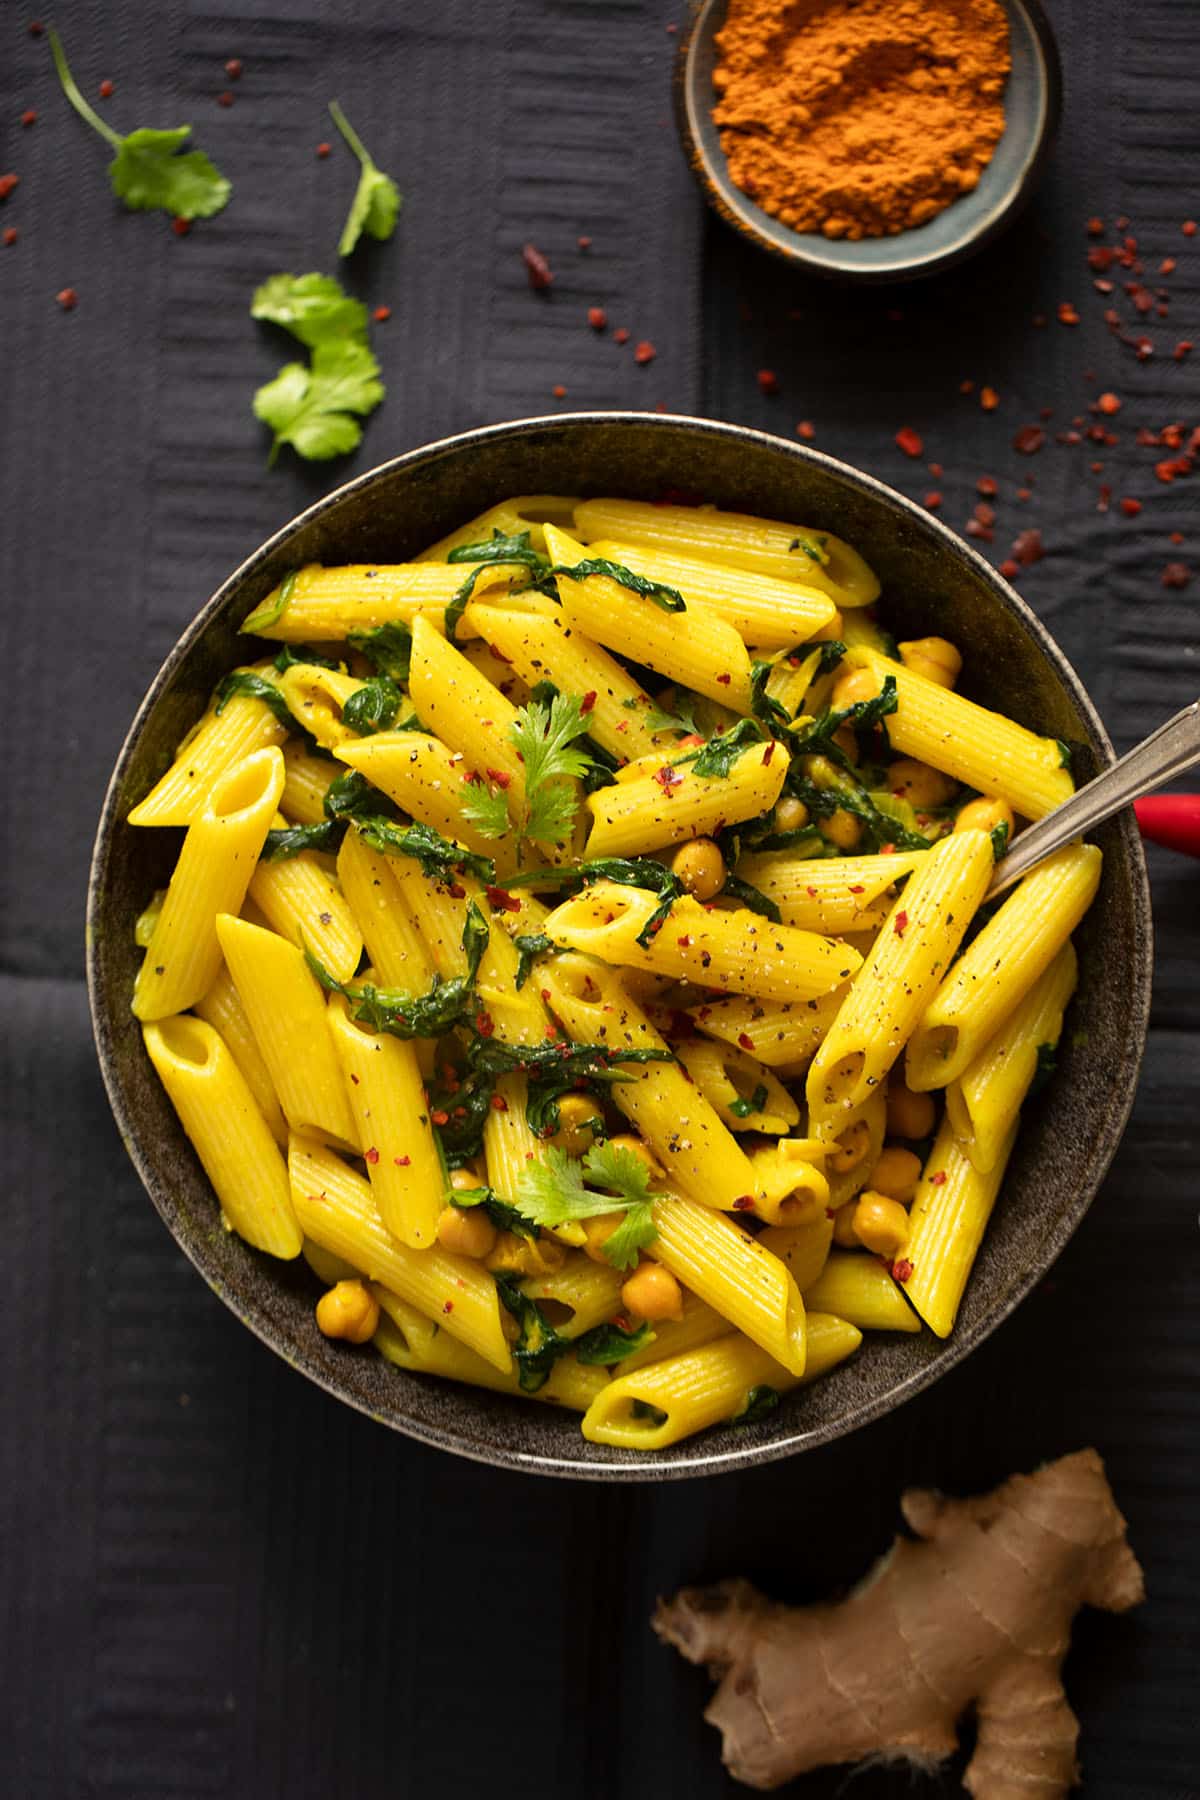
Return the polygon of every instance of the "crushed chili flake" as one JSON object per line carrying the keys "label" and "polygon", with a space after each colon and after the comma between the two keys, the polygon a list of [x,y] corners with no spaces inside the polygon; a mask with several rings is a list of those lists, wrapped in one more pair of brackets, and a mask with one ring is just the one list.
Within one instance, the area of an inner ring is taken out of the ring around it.
{"label": "crushed chili flake", "polygon": [[513,912],[520,912],[522,904],[521,898],[498,886],[488,885],[485,890],[486,898],[493,911],[499,910]]}
{"label": "crushed chili flake", "polygon": [[567,390],[564,384],[556,384],[552,391],[553,397],[557,399],[561,399],[566,398]]}
{"label": "crushed chili flake", "polygon": [[1162,586],[1167,589],[1181,589],[1187,586],[1191,579],[1191,570],[1187,565],[1176,561],[1167,564],[1162,571],[1161,580]]}
{"label": "crushed chili flake", "polygon": [[449,1123],[449,1113],[443,1109],[438,1109],[432,1111],[430,1116],[434,1125],[441,1127]]}
{"label": "crushed chili flake", "polygon": [[1174,257],[1166,257],[1161,262],[1159,266],[1159,273],[1165,276],[1169,275],[1175,271],[1177,265]]}
{"label": "crushed chili flake", "polygon": [[38,115],[35,109],[26,109],[21,116],[20,122],[23,128],[28,128],[36,123]]}
{"label": "crushed chili flake", "polygon": [[1190,237],[1196,235],[1197,229],[1197,225],[1195,221],[1189,219],[1183,222],[1181,229],[1183,235]]}
{"label": "crushed chili flake", "polygon": [[217,104],[225,108],[233,107],[234,102],[234,94],[229,90],[223,90],[217,97]]}
{"label": "crushed chili flake", "polygon": [[913,1265],[909,1259],[903,1258],[892,1262],[890,1271],[893,1278],[897,1283],[902,1284],[912,1277]]}
{"label": "crushed chili flake", "polygon": [[919,433],[913,428],[906,426],[898,430],[895,436],[895,442],[902,452],[915,459],[922,456],[924,448],[923,441]]}
{"label": "crushed chili flake", "polygon": [[623,345],[628,341],[631,334],[627,327],[618,327],[613,334],[613,341],[619,345]]}
{"label": "crushed chili flake", "polygon": [[243,64],[241,59],[235,57],[227,60],[224,66],[225,72],[232,81],[240,78],[243,71]]}
{"label": "crushed chili flake", "polygon": [[36,38],[41,36],[44,31],[44,24],[40,21],[36,20],[30,22],[28,29],[29,35]]}
{"label": "crushed chili flake", "polygon": [[1094,280],[1093,285],[1095,290],[1104,295],[1111,294],[1114,290],[1114,283],[1110,280],[1098,278]]}
{"label": "crushed chili flake", "polygon": [[1012,554],[1020,565],[1029,566],[1038,561],[1046,554],[1040,530],[1031,527],[1019,533],[1012,546]]}
{"label": "crushed chili flake", "polygon": [[590,236],[584,235],[577,236],[577,246],[579,250],[586,251],[591,248],[592,240]]}
{"label": "crushed chili flake", "polygon": [[670,764],[664,764],[654,773],[652,778],[662,789],[665,795],[670,796],[674,788],[682,784],[683,779]]}
{"label": "crushed chili flake", "polygon": [[20,177],[14,173],[6,173],[0,176],[0,201],[6,200],[20,182]]}
{"label": "crushed chili flake", "polygon": [[1121,512],[1129,517],[1135,517],[1139,515],[1142,509],[1142,502],[1136,498],[1124,497],[1119,502]]}
{"label": "crushed chili flake", "polygon": [[999,396],[996,390],[989,386],[984,386],[980,393],[980,405],[984,411],[993,411],[999,406]]}
{"label": "crushed chili flake", "polygon": [[380,304],[374,308],[372,317],[376,323],[383,323],[388,321],[391,316],[391,308],[385,304]]}
{"label": "crushed chili flake", "polygon": [[1113,415],[1121,410],[1122,402],[1116,394],[1111,392],[1103,392],[1096,401],[1096,409],[1100,412],[1107,415]]}
{"label": "crushed chili flake", "polygon": [[907,911],[902,910],[895,915],[893,923],[893,928],[896,935],[902,937],[908,925],[909,921]]}
{"label": "crushed chili flake", "polygon": [[1057,316],[1060,323],[1070,326],[1077,325],[1080,321],[1080,317],[1074,305],[1067,301],[1063,301],[1058,304],[1057,311]]}
{"label": "crushed chili flake", "polygon": [[589,713],[594,709],[598,697],[597,690],[589,690],[583,695],[580,705],[580,712],[585,715]]}
{"label": "crushed chili flake", "polygon": [[1088,220],[1086,229],[1089,235],[1098,237],[1103,235],[1105,229],[1103,220],[1097,216],[1093,216]]}
{"label": "crushed chili flake", "polygon": [[522,246],[521,255],[526,269],[530,287],[537,292],[547,290],[552,284],[554,277],[547,258],[530,242]]}
{"label": "crushed chili flake", "polygon": [[498,1112],[507,1112],[508,1108],[508,1104],[504,1096],[497,1094],[492,1094],[490,1101],[490,1105],[492,1109]]}
{"label": "crushed chili flake", "polygon": [[683,934],[678,937],[677,942],[678,946],[685,948],[690,947],[692,943],[692,939],[690,934]]}
{"label": "crushed chili flake", "polygon": [[461,899],[466,897],[466,888],[461,884],[456,882],[448,885],[447,892],[450,897],[456,899]]}
{"label": "crushed chili flake", "polygon": [[1030,424],[1022,427],[1016,432],[1012,441],[1013,449],[1023,455],[1033,455],[1045,445],[1046,437],[1044,429],[1039,425]]}
{"label": "crushed chili flake", "polygon": [[932,462],[928,466],[929,474],[936,479],[941,479],[944,473],[943,467],[940,463]]}
{"label": "crushed chili flake", "polygon": [[795,428],[796,434],[803,440],[811,440],[815,435],[815,429],[811,421],[803,420],[798,422]]}
{"label": "crushed chili flake", "polygon": [[1169,537],[1169,541],[1176,546],[1182,545],[1184,541],[1184,533],[1177,531],[1172,531]]}
{"label": "crushed chili flake", "polygon": [[182,237],[190,233],[192,225],[192,220],[178,216],[172,219],[172,229],[175,235]]}
{"label": "crushed chili flake", "polygon": [[605,329],[607,324],[607,315],[605,309],[599,306],[590,306],[587,313],[587,322],[594,330],[601,331]]}
{"label": "crushed chili flake", "polygon": [[56,294],[57,302],[63,310],[70,311],[78,305],[78,293],[73,287],[66,287]]}
{"label": "crushed chili flake", "polygon": [[475,1027],[478,1035],[485,1038],[494,1035],[495,1027],[493,1017],[486,1010],[480,1012],[475,1018]]}
{"label": "crushed chili flake", "polygon": [[811,885],[806,885],[806,894],[810,897],[815,897],[818,893],[818,887]]}
{"label": "crushed chili flake", "polygon": [[947,1177],[944,1170],[938,1170],[931,1175],[930,1180],[933,1185],[941,1185],[945,1184]]}
{"label": "crushed chili flake", "polygon": [[976,483],[977,491],[981,496],[988,499],[995,498],[998,493],[998,484],[995,479],[989,476],[982,476]]}
{"label": "crushed chili flake", "polygon": [[1029,487],[1021,487],[1016,490],[1015,498],[1019,501],[1029,501],[1032,497],[1032,489]]}
{"label": "crushed chili flake", "polygon": [[968,536],[986,542],[994,542],[994,529],[982,523],[977,518],[972,518],[967,521],[965,529]]}
{"label": "crushed chili flake", "polygon": [[1181,361],[1191,352],[1194,346],[1191,340],[1182,340],[1176,344],[1172,353],[1173,359],[1177,361]]}
{"label": "crushed chili flake", "polygon": [[746,1194],[738,1197],[733,1201],[733,1210],[753,1210],[754,1202],[752,1195]]}
{"label": "crushed chili flake", "polygon": [[995,523],[996,516],[995,509],[985,500],[979,500],[973,510],[973,517],[981,526],[990,527]]}
{"label": "crushed chili flake", "polygon": [[1101,484],[1099,491],[1096,509],[1103,514],[1109,512],[1112,491],[1110,484]]}
{"label": "crushed chili flake", "polygon": [[11,246],[18,241],[18,233],[16,227],[6,227],[3,233],[3,242],[5,246]]}
{"label": "crushed chili flake", "polygon": [[111,98],[115,90],[114,85],[111,79],[105,78],[100,82],[98,90],[99,96],[103,99]]}
{"label": "crushed chili flake", "polygon": [[407,1167],[411,1165],[411,1160],[410,1156],[406,1154],[393,1157],[394,1164],[399,1167]]}
{"label": "crushed chili flake", "polygon": [[380,1157],[380,1153],[377,1147],[373,1146],[369,1146],[364,1151],[364,1159],[368,1164],[373,1166],[379,1163]]}
{"label": "crushed chili flake", "polygon": [[1172,483],[1177,475],[1189,473],[1191,465],[1190,460],[1186,456],[1174,459],[1164,459],[1155,464],[1155,473],[1158,479],[1166,483]]}
{"label": "crushed chili flake", "polygon": [[959,392],[964,395],[969,395],[974,391],[975,385],[973,380],[968,378],[960,381],[959,388]]}
{"label": "crushed chili flake", "polygon": [[331,144],[326,141],[321,141],[316,147],[315,154],[320,159],[325,159],[329,157],[331,153]]}
{"label": "crushed chili flake", "polygon": [[443,1314],[449,1314],[453,1309],[454,1304],[453,1300],[447,1299],[444,1303],[442,1308]]}
{"label": "crushed chili flake", "polygon": [[773,739],[765,748],[762,758],[762,766],[769,766],[772,760],[775,748],[775,743]]}
{"label": "crushed chili flake", "polygon": [[1019,572],[1019,565],[1011,558],[1006,558],[999,564],[999,572],[1004,578],[1011,580],[1015,578]]}
{"label": "crushed chili flake", "polygon": [[655,345],[648,340],[642,340],[637,344],[634,354],[634,361],[640,365],[645,365],[653,361],[656,355]]}
{"label": "crushed chili flake", "polygon": [[511,785],[511,774],[491,767],[486,767],[486,772],[489,782],[506,791]]}
{"label": "crushed chili flake", "polygon": [[754,1039],[747,1032],[743,1031],[738,1033],[738,1043],[744,1050],[753,1051],[755,1047]]}
{"label": "crushed chili flake", "polygon": [[923,502],[927,509],[932,510],[937,510],[943,505],[943,496],[941,492],[934,490],[926,493]]}
{"label": "crushed chili flake", "polygon": [[760,391],[767,396],[772,396],[778,394],[780,385],[777,375],[773,370],[766,368],[758,369],[756,380]]}

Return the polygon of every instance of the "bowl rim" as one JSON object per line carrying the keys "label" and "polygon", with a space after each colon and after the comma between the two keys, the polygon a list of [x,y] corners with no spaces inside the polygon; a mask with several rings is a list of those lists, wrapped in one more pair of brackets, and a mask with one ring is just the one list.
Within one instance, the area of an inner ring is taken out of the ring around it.
{"label": "bowl rim", "polygon": [[353,477],[305,508],[253,550],[218,587],[175,641],[138,707],[118,754],[104,795],[89,868],[85,940],[89,1009],[102,1077],[121,1140],[152,1203],[178,1245],[218,1298],[269,1348],[328,1394],[405,1436],[485,1465],[570,1479],[635,1482],[676,1479],[748,1469],[836,1441],[891,1412],[950,1372],[1003,1323],[1053,1265],[1086,1215],[1111,1164],[1135,1101],[1150,1012],[1153,940],[1148,874],[1143,846],[1130,817],[1124,831],[1136,925],[1140,926],[1142,953],[1133,959],[1129,1012],[1130,1071],[1121,1103],[1108,1114],[1094,1144],[1090,1177],[1060,1217],[1061,1237],[1024,1272],[995,1310],[943,1342],[936,1358],[858,1406],[852,1416],[788,1431],[762,1445],[663,1459],[654,1452],[637,1452],[637,1462],[576,1460],[570,1455],[480,1444],[471,1434],[397,1416],[386,1416],[324,1374],[268,1315],[245,1306],[208,1262],[203,1234],[189,1231],[160,1205],[161,1176],[144,1144],[119,1079],[98,956],[96,927],[124,776],[149,718],[178,669],[242,583],[281,549],[294,534],[354,493],[482,442],[515,438],[559,427],[632,425],[751,442],[803,464],[816,464],[871,496],[900,509],[914,525],[976,571],[1002,607],[1016,615],[1067,690],[1100,749],[1102,762],[1115,760],[1112,744],[1091,699],[1065,654],[1025,601],[978,551],[925,509],[874,476],[816,449],[749,427],[689,415],[589,410],[523,418],[474,428],[416,447]]}
{"label": "bowl rim", "polygon": [[[696,77],[693,53],[717,6],[729,0],[690,0],[692,15],[678,40],[672,84],[676,124],[688,165],[714,212],[733,230],[777,259],[824,280],[848,285],[883,286],[920,280],[953,267],[980,251],[1015,220],[1030,202],[1054,143],[1061,120],[1063,101],[1062,65],[1055,34],[1040,0],[1001,0],[1026,17],[1039,46],[1045,74],[1043,116],[1033,151],[1012,194],[999,210],[981,220],[976,229],[942,250],[885,268],[852,267],[831,262],[802,248],[801,234],[789,232],[789,243],[773,238],[759,225],[752,212],[731,204],[715,177],[711,158],[696,129],[692,114],[692,96]],[[895,234],[900,243],[908,232]]]}

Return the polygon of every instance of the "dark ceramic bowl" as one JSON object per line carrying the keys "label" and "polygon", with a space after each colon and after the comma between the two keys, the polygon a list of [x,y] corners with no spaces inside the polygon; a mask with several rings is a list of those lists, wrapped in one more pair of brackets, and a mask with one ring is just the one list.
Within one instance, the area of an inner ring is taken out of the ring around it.
{"label": "dark ceramic bowl", "polygon": [[1050,1266],[1082,1218],[1110,1163],[1132,1103],[1144,1041],[1151,977],[1151,932],[1145,865],[1131,812],[1103,826],[1104,874],[1098,897],[1078,937],[1081,975],[1056,1079],[1031,1107],[953,1338],[871,1336],[856,1357],[752,1426],[716,1430],[666,1451],[641,1454],[587,1444],[574,1415],[400,1372],[374,1354],[328,1342],[314,1326],[314,1285],[305,1265],[272,1262],[221,1229],[213,1195],[146,1057],[128,1005],[137,963],[132,924],[152,891],[166,881],[181,834],[128,828],[125,816],[169,764],[177,741],[202,711],[218,678],[245,655],[236,627],[289,568],[305,562],[400,560],[507,495],[561,492],[657,497],[670,487],[703,494],[716,503],[832,530],[860,548],[881,576],[887,616],[901,636],[943,632],[965,650],[964,691],[1042,732],[1072,742],[1084,777],[1113,758],[1097,713],[1061,652],[1017,595],[976,552],[925,511],[869,477],[816,452],[747,429],[695,419],[600,413],[531,420],[477,430],[412,452],[350,482],[281,530],[232,575],[189,626],[155,680],[121,750],[100,820],[90,884],[88,927],[90,997],[100,1059],[118,1126],[146,1188],[182,1248],[225,1303],[286,1360],[332,1393],[398,1431],[476,1459],[542,1473],[631,1480],[684,1476],[740,1468],[827,1442],[892,1409],[962,1360],[1016,1305]]}
{"label": "dark ceramic bowl", "polygon": [[851,242],[792,230],[758,206],[732,182],[712,113],[715,96],[711,78],[717,59],[714,39],[725,20],[729,0],[693,0],[693,22],[679,49],[675,78],[676,116],[691,166],[713,208],[738,232],[765,249],[814,274],[865,283],[907,280],[928,275],[976,252],[1019,213],[1033,191],[1057,129],[1062,103],[1061,69],[1053,33],[1038,0],[1000,0],[1009,21],[1012,67],[1005,93],[1006,124],[1002,138],[976,189],[925,224],[894,235]]}

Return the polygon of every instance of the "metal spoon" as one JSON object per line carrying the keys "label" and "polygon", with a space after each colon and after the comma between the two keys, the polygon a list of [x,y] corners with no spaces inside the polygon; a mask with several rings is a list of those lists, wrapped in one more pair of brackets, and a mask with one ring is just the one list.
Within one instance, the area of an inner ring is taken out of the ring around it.
{"label": "metal spoon", "polygon": [[991,899],[1002,893],[1053,852],[1102,823],[1127,804],[1148,793],[1200,762],[1200,700],[1191,703],[1058,807],[1021,833],[1012,850],[998,862],[985,898]]}

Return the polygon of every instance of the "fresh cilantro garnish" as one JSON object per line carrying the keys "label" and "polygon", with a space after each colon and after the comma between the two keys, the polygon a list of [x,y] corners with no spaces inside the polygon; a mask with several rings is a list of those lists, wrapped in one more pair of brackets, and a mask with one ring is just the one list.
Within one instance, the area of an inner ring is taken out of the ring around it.
{"label": "fresh cilantro garnish", "polygon": [[515,829],[518,839],[528,838],[553,843],[564,840],[573,823],[579,800],[570,783],[584,775],[591,763],[587,751],[573,746],[574,740],[587,734],[588,722],[579,697],[559,694],[547,705],[533,700],[520,710],[507,735],[522,759],[525,792],[523,809],[513,819],[504,789],[480,781],[464,803],[464,815],[485,837],[498,838]]}
{"label": "fresh cilantro garnish", "polygon": [[574,1341],[576,1359],[580,1364],[605,1366],[617,1363],[655,1341],[655,1334],[649,1322],[644,1320],[638,1327],[628,1329],[614,1323],[604,1323],[584,1333]]}
{"label": "fresh cilantro garnish", "polygon": [[58,34],[52,28],[48,35],[56,73],[68,101],[83,120],[106,140],[115,153],[108,170],[112,191],[131,210],[161,210],[178,219],[211,218],[225,207],[233,188],[203,152],[195,150],[177,154],[192,133],[189,125],[167,130],[141,128],[123,136],[114,131],[85,100],[71,74]]}
{"label": "fresh cilantro garnish", "polygon": [[252,406],[256,417],[269,426],[274,435],[268,463],[273,465],[281,448],[289,444],[306,460],[327,460],[355,449],[361,440],[363,430],[354,415],[365,416],[385,398],[378,362],[366,344],[352,340],[320,342],[313,350],[309,367],[297,362],[287,364],[272,381],[257,389]]}
{"label": "fresh cilantro garnish", "polygon": [[378,168],[335,100],[329,103],[329,111],[343,139],[359,162],[361,173],[350,211],[338,245],[339,255],[348,256],[355,248],[363,231],[380,242],[388,239],[393,232],[403,199],[393,179]]}
{"label": "fresh cilantro garnish", "polygon": [[368,333],[367,309],[363,303],[345,294],[335,278],[315,272],[299,276],[284,272],[273,275],[256,290],[251,305],[251,317],[280,326],[310,349],[321,343],[353,339],[366,343]]}
{"label": "fresh cilantro garnish", "polygon": [[633,712],[644,713],[644,723],[650,731],[677,730],[688,735],[702,735],[694,715],[693,702],[676,692],[673,712],[652,701],[648,705],[639,698],[626,699],[622,704],[625,709]]}
{"label": "fresh cilantro garnish", "polygon": [[602,1247],[605,1257],[615,1267],[624,1269],[636,1262],[638,1251],[654,1241],[657,1234],[653,1219],[648,1169],[641,1159],[625,1148],[606,1143],[592,1146],[580,1163],[556,1148],[548,1149],[542,1161],[529,1165],[518,1183],[517,1198],[521,1213],[542,1226],[554,1226],[569,1222],[623,1211],[624,1219]]}
{"label": "fresh cilantro garnish", "polygon": [[366,656],[380,674],[390,677],[394,682],[407,682],[410,671],[412,640],[411,626],[397,619],[373,629],[348,633],[346,641],[351,648]]}
{"label": "fresh cilantro garnish", "polygon": [[765,1417],[779,1405],[781,1396],[778,1390],[767,1384],[760,1384],[751,1388],[741,1406],[731,1418],[730,1423],[739,1426],[746,1426],[757,1422]]}

